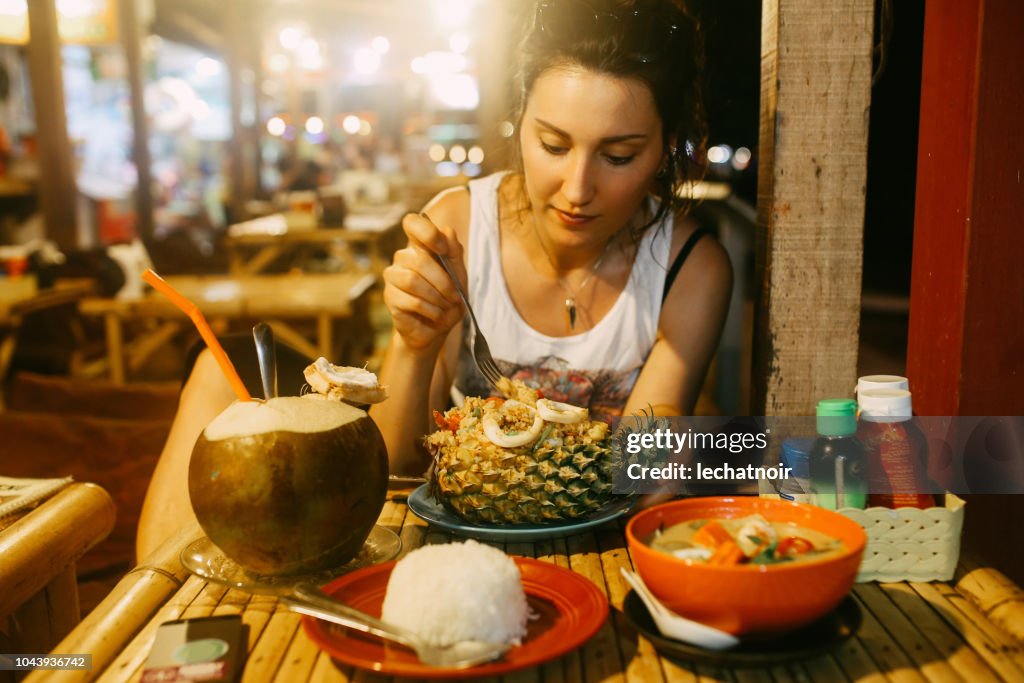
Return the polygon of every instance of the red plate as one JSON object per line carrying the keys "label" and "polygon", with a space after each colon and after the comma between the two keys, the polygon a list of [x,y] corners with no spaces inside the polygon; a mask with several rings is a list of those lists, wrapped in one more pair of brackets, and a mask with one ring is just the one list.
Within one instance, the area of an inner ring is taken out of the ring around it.
{"label": "red plate", "polygon": [[[389,675],[425,678],[466,678],[501,674],[537,665],[573,650],[595,634],[608,617],[608,600],[598,587],[581,575],[553,564],[523,557],[513,557],[519,568],[530,608],[540,617],[529,622],[527,636],[522,645],[514,647],[501,660],[467,669],[449,669],[429,667],[421,663],[412,651],[377,638],[307,616],[303,617],[303,626],[308,636],[334,659],[345,664]],[[389,577],[395,561],[364,568],[343,576],[324,587],[323,591],[353,607],[379,617]]]}

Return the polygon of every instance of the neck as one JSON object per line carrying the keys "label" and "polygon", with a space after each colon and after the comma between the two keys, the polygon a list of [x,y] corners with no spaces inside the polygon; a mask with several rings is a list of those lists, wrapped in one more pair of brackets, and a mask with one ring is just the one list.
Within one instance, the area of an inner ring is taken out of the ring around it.
{"label": "neck", "polygon": [[553,276],[562,279],[576,271],[596,271],[616,240],[618,232],[611,236],[602,244],[598,244],[591,248],[559,248],[548,239],[547,235],[540,230],[534,222],[533,229],[540,251],[539,260]]}

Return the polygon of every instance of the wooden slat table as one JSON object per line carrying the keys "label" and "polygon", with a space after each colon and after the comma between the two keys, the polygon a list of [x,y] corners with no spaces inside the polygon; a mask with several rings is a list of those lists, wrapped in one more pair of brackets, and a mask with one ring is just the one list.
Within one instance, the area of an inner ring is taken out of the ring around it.
{"label": "wooden slat table", "polygon": [[[198,307],[211,323],[221,320],[262,320],[271,324],[277,337],[310,357],[323,356],[334,359],[333,325],[336,321],[353,317],[377,279],[369,273],[342,273],[327,275],[312,274],[249,276],[169,276],[164,279]],[[118,384],[124,383],[126,375],[126,346],[124,326],[127,321],[155,321],[161,323],[138,337],[132,343],[128,365],[137,369],[151,353],[193,323],[163,295],[152,291],[140,299],[88,298],[80,301],[79,312],[87,316],[102,316],[105,320],[108,361],[111,379]],[[316,322],[316,338],[313,342],[293,329],[287,321],[310,319]]]}
{"label": "wooden slat table", "polygon": [[[661,658],[649,642],[634,631],[620,611],[627,590],[618,568],[631,565],[620,520],[591,533],[541,542],[506,544],[505,552],[530,556],[568,568],[589,578],[608,595],[613,614],[593,639],[577,650],[535,669],[505,676],[507,681],[634,681],[772,683],[807,681],[1024,681],[1024,654],[1021,627],[1024,622],[1024,594],[998,572],[964,563],[955,583],[859,584],[853,592],[865,616],[860,631],[831,654],[762,669],[723,668]],[[171,619],[238,613],[249,626],[249,650],[242,683],[269,681],[289,683],[381,680],[371,674],[338,666],[309,640],[300,626],[301,617],[282,608],[272,596],[254,596],[210,584],[187,574],[176,559],[181,548],[201,533],[195,525],[169,541],[152,558],[126,577],[102,604],[53,653],[92,653],[93,672],[47,672],[46,681],[138,681],[158,624]],[[401,494],[392,493],[378,523],[400,534],[404,553],[425,543],[448,542],[450,535],[431,529],[407,510]],[[45,680],[37,672],[28,681]]]}
{"label": "wooden slat table", "polygon": [[348,262],[352,261],[352,248],[365,251],[369,261],[369,272],[380,276],[388,264],[401,236],[401,219],[404,214],[404,207],[390,205],[376,210],[351,213],[346,217],[344,227],[296,228],[289,220],[288,214],[276,213],[229,226],[224,245],[228,255],[230,272],[235,275],[250,275],[259,273],[281,255],[294,253],[313,247],[329,249]]}

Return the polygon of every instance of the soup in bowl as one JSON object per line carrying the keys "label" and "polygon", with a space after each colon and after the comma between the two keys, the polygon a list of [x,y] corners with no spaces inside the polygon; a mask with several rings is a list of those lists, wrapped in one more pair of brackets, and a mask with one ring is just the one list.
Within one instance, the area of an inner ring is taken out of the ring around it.
{"label": "soup in bowl", "polygon": [[626,536],[635,568],[649,588],[668,608],[684,616],[734,634],[779,633],[799,628],[831,612],[849,592],[857,574],[867,539],[862,526],[840,514],[810,505],[755,497],[714,497],[685,499],[654,506],[635,515],[627,525]]}

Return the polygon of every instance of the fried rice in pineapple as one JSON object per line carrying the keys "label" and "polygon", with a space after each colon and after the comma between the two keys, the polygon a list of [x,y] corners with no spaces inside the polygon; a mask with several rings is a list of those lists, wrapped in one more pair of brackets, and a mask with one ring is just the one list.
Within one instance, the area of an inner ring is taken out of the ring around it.
{"label": "fried rice in pineapple", "polygon": [[436,499],[466,522],[509,525],[551,523],[581,518],[599,509],[612,499],[611,443],[608,423],[589,420],[587,409],[541,398],[538,391],[517,380],[504,380],[500,388],[509,399],[467,397],[462,406],[433,414],[439,428],[424,440],[432,456],[431,491]]}

